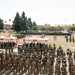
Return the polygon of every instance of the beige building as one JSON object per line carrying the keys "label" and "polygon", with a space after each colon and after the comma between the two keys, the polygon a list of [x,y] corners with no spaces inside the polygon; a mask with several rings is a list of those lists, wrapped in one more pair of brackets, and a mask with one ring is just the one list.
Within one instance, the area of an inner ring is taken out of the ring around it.
{"label": "beige building", "polygon": [[12,29],[12,26],[8,24],[4,24],[4,30],[8,30]]}

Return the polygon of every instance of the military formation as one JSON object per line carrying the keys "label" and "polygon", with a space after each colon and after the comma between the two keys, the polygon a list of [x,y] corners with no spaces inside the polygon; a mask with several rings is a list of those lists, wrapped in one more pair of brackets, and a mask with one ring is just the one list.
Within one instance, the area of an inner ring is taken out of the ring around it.
{"label": "military formation", "polygon": [[3,52],[0,53],[0,72],[1,74],[12,75],[75,75],[75,52],[72,53],[71,50],[67,49],[67,52],[64,52],[63,48],[60,45],[59,48],[56,48],[56,46],[54,43],[53,46],[51,44],[47,45],[49,44],[39,43],[41,42],[36,43],[36,44],[32,42],[33,43],[24,43],[23,45],[19,46],[18,47],[18,52],[19,53],[15,54],[11,52],[7,53],[6,51],[5,53]]}
{"label": "military formation", "polygon": [[13,48],[16,44],[17,43],[13,42],[7,41],[9,42],[0,42],[0,49],[5,49],[6,53],[8,50],[9,52],[13,52]]}

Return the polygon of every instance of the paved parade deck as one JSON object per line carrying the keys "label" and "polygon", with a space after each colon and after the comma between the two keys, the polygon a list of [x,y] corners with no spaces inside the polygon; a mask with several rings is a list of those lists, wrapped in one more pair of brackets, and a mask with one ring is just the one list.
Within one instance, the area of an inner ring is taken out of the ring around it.
{"label": "paved parade deck", "polygon": [[[49,38],[48,42],[43,42],[41,43],[45,43],[49,45],[50,43],[51,45],[55,44],[57,48],[61,45],[61,46],[65,52],[66,56],[67,68],[66,66],[67,70],[67,73],[68,71],[67,75],[70,75],[68,69],[69,71],[69,66],[67,54],[66,53],[67,49],[70,49],[72,52],[75,52],[75,43],[71,42],[66,42],[66,40],[64,36],[57,36],[57,39],[55,41],[53,37],[55,36],[47,36],[45,37]],[[26,75],[27,72],[22,72],[16,73],[14,70],[11,74],[10,71],[6,71],[5,74],[2,74],[3,75]],[[37,74],[37,73],[36,71],[36,75],[46,75],[46,74],[43,67],[42,70],[41,74]],[[18,48],[16,46],[13,51],[13,53],[17,53],[16,54],[18,53]],[[22,45],[23,43],[23,39],[19,39],[19,41],[18,45]],[[55,68],[53,68],[53,74],[51,75],[55,75]],[[5,49],[0,49],[0,53],[1,51],[5,52]],[[53,60],[55,61],[53,67],[55,66],[56,62],[56,58]],[[60,63],[60,68],[62,64],[63,63]],[[73,53],[72,54],[72,58],[74,58],[73,55]],[[74,59],[73,59],[73,63],[75,63]],[[35,36],[35,35],[33,36],[38,37],[40,36]],[[34,74],[30,74],[28,75],[32,75]],[[1,74],[0,74],[0,75],[1,75]]]}

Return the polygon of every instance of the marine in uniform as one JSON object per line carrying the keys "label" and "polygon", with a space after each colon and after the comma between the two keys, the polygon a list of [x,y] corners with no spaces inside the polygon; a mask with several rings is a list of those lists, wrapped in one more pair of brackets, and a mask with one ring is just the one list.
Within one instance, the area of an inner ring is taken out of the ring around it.
{"label": "marine in uniform", "polygon": [[28,58],[27,59],[25,62],[25,67],[27,73],[27,70],[29,74],[30,64],[30,62]]}
{"label": "marine in uniform", "polygon": [[46,74],[48,75],[52,75],[51,71],[52,72],[51,64],[49,59],[47,59],[46,66]]}
{"label": "marine in uniform", "polygon": [[41,74],[42,68],[41,60],[40,59],[37,65],[37,70],[39,74]]}
{"label": "marine in uniform", "polygon": [[35,74],[36,68],[36,63],[33,59],[33,62],[31,64],[31,70],[32,74],[36,75]]}
{"label": "marine in uniform", "polygon": [[62,75],[67,75],[66,65],[65,67],[64,63],[61,68],[61,71]]}
{"label": "marine in uniform", "polygon": [[75,75],[75,65],[73,65],[72,68],[72,73],[71,71],[72,75]]}
{"label": "marine in uniform", "polygon": [[60,75],[60,64],[59,66],[58,62],[56,62],[55,67],[55,75]]}

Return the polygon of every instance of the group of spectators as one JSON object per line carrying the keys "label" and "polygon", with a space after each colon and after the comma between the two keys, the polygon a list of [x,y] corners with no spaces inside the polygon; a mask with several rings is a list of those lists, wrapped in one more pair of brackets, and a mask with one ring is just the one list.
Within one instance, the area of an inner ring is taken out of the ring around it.
{"label": "group of spectators", "polygon": [[72,53],[71,50],[67,49],[67,51],[66,53],[60,45],[59,48],[56,48],[56,46],[54,43],[53,46],[50,44],[48,45],[43,43],[37,42],[39,43],[34,44],[36,43],[25,43],[22,45],[18,47],[18,54],[10,53],[12,52],[8,53],[7,52],[5,53],[0,53],[0,71],[3,75],[4,74],[8,72],[9,72],[9,75],[12,73],[12,75],[14,75],[14,71],[17,74],[24,75],[22,74],[29,75],[33,75],[31,74],[36,75],[42,74],[45,75],[54,75],[52,74],[59,75],[75,75],[75,52]]}

